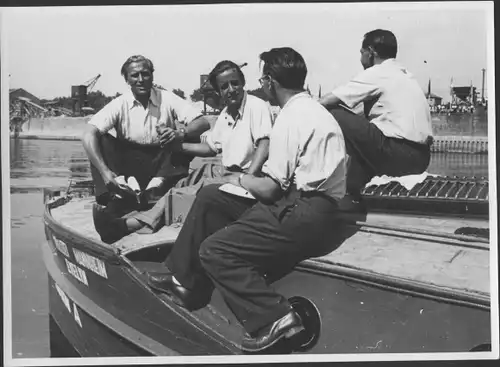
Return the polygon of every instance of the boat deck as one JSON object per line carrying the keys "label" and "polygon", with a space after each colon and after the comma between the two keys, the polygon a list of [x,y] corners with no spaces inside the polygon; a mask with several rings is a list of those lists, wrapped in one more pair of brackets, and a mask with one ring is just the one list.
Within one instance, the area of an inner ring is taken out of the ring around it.
{"label": "boat deck", "polygon": [[[327,265],[347,267],[424,284],[476,294],[490,295],[490,254],[488,240],[469,236],[458,236],[454,234],[457,229],[467,227],[477,228],[488,232],[489,225],[488,220],[456,217],[438,217],[392,214],[369,213],[363,225],[353,234],[342,242],[334,251],[317,259]],[[74,198],[67,203],[52,209],[51,214],[54,219],[69,229],[96,242],[100,242],[100,238],[93,225],[92,212],[93,198]],[[111,245],[125,255],[160,242],[169,242],[175,240],[180,229],[180,223],[164,227],[155,234],[132,234]]]}

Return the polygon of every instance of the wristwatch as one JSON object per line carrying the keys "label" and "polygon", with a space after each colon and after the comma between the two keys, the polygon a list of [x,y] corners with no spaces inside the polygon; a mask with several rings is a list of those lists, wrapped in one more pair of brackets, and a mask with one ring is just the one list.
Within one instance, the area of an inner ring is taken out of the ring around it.
{"label": "wristwatch", "polygon": [[180,128],[179,131],[181,134],[181,142],[184,142],[186,134],[186,129],[184,128]]}

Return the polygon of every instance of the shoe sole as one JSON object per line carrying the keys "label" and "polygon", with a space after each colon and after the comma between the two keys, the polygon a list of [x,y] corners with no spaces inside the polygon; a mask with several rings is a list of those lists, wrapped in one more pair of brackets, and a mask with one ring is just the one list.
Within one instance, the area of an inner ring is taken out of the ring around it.
{"label": "shoe sole", "polygon": [[241,350],[248,352],[253,352],[253,353],[262,351],[268,349],[284,338],[286,339],[290,339],[291,338],[302,331],[305,330],[304,326],[295,326],[297,327],[293,327],[289,330],[281,335],[272,342],[269,344],[263,347],[256,349],[248,349],[241,346]]}

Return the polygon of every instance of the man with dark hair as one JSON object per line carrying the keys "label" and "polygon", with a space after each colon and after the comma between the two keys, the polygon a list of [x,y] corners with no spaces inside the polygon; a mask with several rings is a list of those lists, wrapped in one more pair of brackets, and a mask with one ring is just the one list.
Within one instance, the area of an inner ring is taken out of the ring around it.
{"label": "man with dark hair", "polygon": [[185,301],[198,295],[204,301],[197,303],[199,308],[208,302],[214,285],[218,288],[228,306],[246,330],[241,347],[245,351],[256,352],[266,349],[282,338],[290,338],[304,329],[302,322],[286,298],[274,291],[267,282],[279,279],[291,271],[296,264],[305,259],[330,252],[332,248],[338,201],[345,195],[345,146],[341,130],[332,116],[303,89],[307,70],[305,62],[299,53],[290,48],[275,48],[260,55],[264,66],[260,81],[267,96],[276,100],[282,109],[275,122],[270,138],[269,157],[262,169],[263,175],[241,174],[230,181],[250,192],[258,201],[255,205],[244,205],[244,199],[219,191],[217,186],[207,186],[200,191],[184,225],[192,229],[197,227],[199,231],[180,233],[196,239],[190,243],[200,250],[189,261],[202,264],[194,276],[203,281],[203,287],[189,289],[175,273],[167,275],[149,275],[149,283],[152,288],[171,294],[174,302],[189,307]]}
{"label": "man with dark hair", "polygon": [[268,154],[269,136],[272,126],[272,114],[267,104],[259,98],[248,94],[244,89],[246,81],[243,73],[238,65],[231,61],[225,60],[218,63],[209,74],[209,81],[215,90],[220,96],[224,107],[216,121],[213,129],[204,133],[203,141],[199,143],[183,143],[180,150],[187,155],[202,156],[213,156],[222,152],[222,164],[228,172],[247,172],[251,174],[258,174]]}
{"label": "man with dark hair", "polygon": [[[120,71],[131,90],[116,98],[90,119],[82,138],[82,142],[91,164],[91,171],[95,186],[97,204],[94,208],[94,224],[103,242],[112,243],[143,225],[135,219],[126,216],[137,207],[137,200],[134,193],[127,183],[131,179],[137,183],[139,188],[160,197],[181,178],[188,175],[190,158],[178,153],[173,154],[171,148],[175,142],[188,141],[196,141],[201,133],[209,128],[209,123],[198,109],[194,108],[191,104],[173,93],[153,86],[153,63],[143,56],[138,55],[127,58]],[[175,122],[183,123],[185,128],[177,129]],[[116,138],[109,134],[114,129]]]}
{"label": "man with dark hair", "polygon": [[[345,85],[324,96],[320,101],[335,117],[342,129],[346,142],[346,146],[350,159],[347,177],[347,196],[340,207],[347,209],[365,209],[361,202],[360,192],[373,177],[379,175],[400,176],[412,174],[419,174],[425,171],[430,161],[430,146],[433,140],[429,106],[423,91],[411,73],[395,60],[398,48],[396,38],[392,32],[378,29],[365,34],[360,52],[362,65],[365,70]],[[338,108],[341,103],[352,109],[363,102],[365,116],[358,116],[347,110]]]}
{"label": "man with dark hair", "polygon": [[[264,163],[268,156],[269,142],[269,137],[272,127],[272,114],[267,103],[261,99],[248,94],[244,89],[245,83],[245,77],[239,66],[231,61],[225,60],[218,63],[209,75],[209,80],[215,90],[220,96],[224,107],[215,123],[213,129],[204,133],[203,141],[196,143],[184,142],[173,148],[187,156],[209,157],[221,153],[221,164],[207,163],[189,173],[189,175],[177,182],[171,193],[173,195],[187,195],[192,194],[208,183],[220,183],[226,181],[225,176],[236,173],[259,174]],[[162,219],[167,208],[168,202],[165,197],[148,211],[139,213],[133,216],[146,226],[140,232],[147,233],[154,232],[163,224]],[[193,246],[185,245],[180,239],[178,246],[182,249],[176,252],[176,260],[167,259],[167,263],[173,262],[172,268],[179,266],[185,272],[190,272],[186,262],[179,258],[191,258],[190,250]]]}

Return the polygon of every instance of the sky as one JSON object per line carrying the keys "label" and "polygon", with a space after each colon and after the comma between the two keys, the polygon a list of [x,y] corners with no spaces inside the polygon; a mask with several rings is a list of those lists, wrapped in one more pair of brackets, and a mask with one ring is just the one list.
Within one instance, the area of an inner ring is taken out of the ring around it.
{"label": "sky", "polygon": [[124,92],[127,87],[120,73],[121,66],[130,55],[140,54],[149,57],[155,65],[154,81],[168,89],[181,88],[187,95],[200,86],[200,74],[207,74],[217,62],[226,59],[249,64],[243,70],[247,80],[247,89],[257,88],[260,75],[259,54],[273,47],[291,46],[305,58],[308,69],[306,82],[313,94],[317,94],[320,86],[323,94],[346,82],[362,70],[359,51],[363,36],[366,32],[379,28],[391,30],[397,36],[399,48],[397,59],[413,73],[425,91],[431,78],[432,92],[449,101],[451,77],[455,86],[467,86],[472,82],[481,91],[483,67],[489,80],[493,73],[488,46],[493,44],[487,25],[493,21],[493,4],[474,2],[428,3],[360,3],[218,4],[196,5],[67,7],[15,8],[2,9],[2,65],[9,73],[9,88],[23,88],[38,97],[47,99],[70,95],[72,85],[82,84],[99,74],[100,78],[94,88],[109,96]]}

